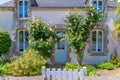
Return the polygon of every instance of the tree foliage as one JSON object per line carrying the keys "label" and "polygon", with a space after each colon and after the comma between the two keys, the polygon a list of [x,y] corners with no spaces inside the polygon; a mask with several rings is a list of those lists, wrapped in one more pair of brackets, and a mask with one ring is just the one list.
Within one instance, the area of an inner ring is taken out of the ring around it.
{"label": "tree foliage", "polygon": [[66,27],[68,40],[70,45],[74,47],[74,50],[75,48],[78,53],[79,51],[84,49],[86,44],[86,42],[88,39],[89,35],[89,31],[92,30],[95,25],[99,20],[100,19],[100,15],[98,13],[95,9],[94,7],[91,7],[87,13],[88,16],[85,18],[81,15],[80,16],[79,12],[75,12],[71,14],[67,17],[66,24],[67,22],[67,29]]}
{"label": "tree foliage", "polygon": [[79,52],[83,50],[84,50],[86,45],[86,43],[89,37],[89,33],[91,29],[92,30],[95,25],[99,20],[101,17],[101,16],[95,9],[95,7],[91,7],[91,9],[90,7],[87,13],[87,17],[83,17],[82,14],[81,16],[79,12],[74,12],[67,15],[67,19],[65,20],[67,25],[66,32],[67,30],[67,36],[68,42],[73,49],[74,47],[74,49],[78,55],[81,55],[80,59],[81,58],[82,60],[82,53]]}
{"label": "tree foliage", "polygon": [[57,36],[55,32],[51,26],[52,25],[47,24],[41,17],[40,19],[36,19],[31,21],[30,32],[30,37],[29,41],[30,43],[30,47],[31,47],[41,52],[44,56],[49,57],[50,57],[51,54],[54,47],[54,43],[57,39]]}
{"label": "tree foliage", "polygon": [[115,35],[115,39],[120,39],[120,3],[118,3],[116,11],[117,16],[116,14],[117,18],[115,22],[115,25],[113,33]]}
{"label": "tree foliage", "polygon": [[9,35],[8,32],[3,31],[5,30],[0,29],[0,57],[2,54],[6,54],[9,50],[10,45],[11,47],[11,40]]}

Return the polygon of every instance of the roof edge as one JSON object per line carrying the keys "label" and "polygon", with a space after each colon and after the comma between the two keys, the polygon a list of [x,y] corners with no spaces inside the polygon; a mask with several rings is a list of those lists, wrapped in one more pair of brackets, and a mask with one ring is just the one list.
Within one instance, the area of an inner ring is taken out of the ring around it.
{"label": "roof edge", "polygon": [[0,6],[0,8],[15,8],[12,6]]}

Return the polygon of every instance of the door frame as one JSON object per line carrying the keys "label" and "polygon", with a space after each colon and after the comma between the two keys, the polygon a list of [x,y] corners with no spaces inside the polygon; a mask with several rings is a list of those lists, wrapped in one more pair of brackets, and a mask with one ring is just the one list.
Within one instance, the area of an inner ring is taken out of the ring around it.
{"label": "door frame", "polygon": [[[66,55],[66,62],[56,62],[56,58],[55,60],[56,54],[57,42],[55,43],[54,48],[54,63],[60,64],[64,64],[68,62],[68,55],[69,57],[68,53],[68,49],[67,40],[65,38],[65,43]],[[65,32],[65,30],[64,29],[60,30],[62,29],[58,30],[56,30],[56,32],[61,31]]]}

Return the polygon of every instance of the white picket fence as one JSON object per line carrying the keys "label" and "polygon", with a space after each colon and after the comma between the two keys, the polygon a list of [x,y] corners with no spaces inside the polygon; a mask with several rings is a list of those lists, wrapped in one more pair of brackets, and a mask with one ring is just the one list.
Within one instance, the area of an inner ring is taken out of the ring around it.
{"label": "white picket fence", "polygon": [[42,67],[42,75],[45,79],[46,77],[46,80],[83,80],[83,77],[86,76],[86,67],[82,67],[84,68],[79,71],[78,71],[76,68],[73,72],[72,69],[68,70],[68,71],[65,69],[61,70],[59,67],[57,70],[54,68],[51,69],[49,68]]}

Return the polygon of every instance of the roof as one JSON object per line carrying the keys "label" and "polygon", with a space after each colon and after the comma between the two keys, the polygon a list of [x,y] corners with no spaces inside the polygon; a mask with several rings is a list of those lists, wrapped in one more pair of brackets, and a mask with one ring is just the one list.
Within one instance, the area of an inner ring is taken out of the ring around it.
{"label": "roof", "polygon": [[[63,8],[68,7],[72,8],[73,6],[73,8],[78,7],[76,8],[88,7],[90,2],[90,0],[31,0],[31,3],[32,7],[48,8],[57,8],[55,7],[59,8]],[[9,1],[5,3],[0,5],[0,7],[14,7],[14,0],[10,0],[12,1]],[[107,1],[107,6],[111,8],[115,8],[117,5],[117,3],[110,0]]]}
{"label": "roof", "polygon": [[5,3],[1,4],[0,3],[0,7],[14,7],[14,1],[12,0]]}
{"label": "roof", "polygon": [[113,1],[109,0],[108,1],[107,3],[108,7],[112,7],[113,8],[117,7],[117,3]]}
{"label": "roof", "polygon": [[89,0],[36,0],[36,1],[38,5],[38,7],[84,7],[88,6]]}

